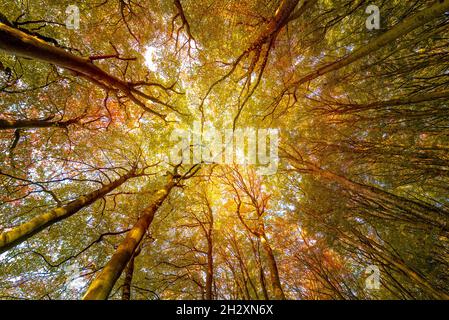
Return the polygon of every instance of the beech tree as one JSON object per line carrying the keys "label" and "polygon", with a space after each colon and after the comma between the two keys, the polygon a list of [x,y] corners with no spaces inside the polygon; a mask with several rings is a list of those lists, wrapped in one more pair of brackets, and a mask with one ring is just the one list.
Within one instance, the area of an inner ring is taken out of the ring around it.
{"label": "beech tree", "polygon": [[[186,0],[160,1],[73,1],[69,0],[32,2],[0,0],[0,207],[0,299],[206,299],[278,300],[294,299],[449,299],[449,116],[449,1],[349,0],[202,1]],[[379,9],[379,25],[367,29],[367,6]],[[265,141],[261,129],[277,132]],[[68,9],[79,8],[79,17]]]}

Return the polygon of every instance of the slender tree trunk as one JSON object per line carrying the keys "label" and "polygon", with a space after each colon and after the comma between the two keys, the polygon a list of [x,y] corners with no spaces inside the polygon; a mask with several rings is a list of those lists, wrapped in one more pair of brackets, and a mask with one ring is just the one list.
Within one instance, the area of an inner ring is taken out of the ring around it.
{"label": "slender tree trunk", "polygon": [[357,230],[352,228],[352,232],[360,239],[360,244],[357,243],[350,237],[345,235],[344,237],[351,243],[356,247],[360,247],[360,245],[367,251],[376,256],[382,260],[395,267],[404,274],[432,294],[435,298],[440,299],[449,300],[449,294],[438,289],[433,286],[425,277],[408,266],[403,259],[398,256],[392,254],[385,248],[381,245],[375,241],[367,237]]}
{"label": "slender tree trunk", "polygon": [[251,300],[251,295],[248,288],[248,282],[247,278],[243,273],[243,284],[245,300]]}
{"label": "slender tree trunk", "polygon": [[443,17],[444,13],[449,10],[449,0],[438,0],[431,6],[405,19],[397,25],[370,42],[366,45],[356,50],[347,56],[324,66],[310,73],[293,84],[296,86],[310,81],[330,72],[335,71],[356,61],[370,54],[371,54],[402,36],[407,34],[417,28],[439,17]]}
{"label": "slender tree trunk", "polygon": [[247,266],[242,257],[242,255],[239,249],[237,249],[236,255],[239,263],[240,269],[242,273],[244,281],[246,286],[249,299],[252,299],[252,294],[251,296],[250,291],[247,284],[249,283],[255,295],[256,299],[258,298],[258,294],[255,286],[253,281],[252,280]]}
{"label": "slender tree trunk", "polygon": [[212,236],[211,234],[208,238],[207,259],[207,264],[206,285],[206,299],[208,300],[212,300],[213,298],[213,242],[211,236]]}
{"label": "slender tree trunk", "polygon": [[306,10],[314,5],[318,0],[304,0],[301,7],[294,11],[300,1],[298,0],[282,0],[279,5],[274,15],[270,20],[261,34],[252,44],[247,51],[253,50],[268,42],[280,32],[282,28],[286,26],[289,22],[299,18]]}
{"label": "slender tree trunk", "polygon": [[31,220],[0,234],[0,254],[10,249],[50,226],[73,215],[80,210],[90,205],[110,192],[120,186],[129,179],[136,176],[135,169],[133,169],[123,176],[109,184],[95,191],[81,197],[63,206],[54,209],[31,219]]}
{"label": "slender tree trunk", "polygon": [[[240,278],[237,273],[237,272],[232,264],[232,262],[228,260],[225,260],[232,274],[233,279],[236,290],[236,294],[237,298],[242,297],[242,299],[246,299],[247,300],[249,299],[248,295],[246,295],[242,285],[241,284]],[[243,278],[245,277],[243,274]],[[245,282],[244,278],[243,281],[244,282]]]}
{"label": "slender tree trunk", "polygon": [[289,15],[288,19],[285,24],[286,24],[301,17],[307,9],[308,9],[315,5],[318,1],[319,0],[304,0],[301,7],[300,7],[293,12]]}
{"label": "slender tree trunk", "polygon": [[126,268],[125,274],[125,278],[124,283],[122,287],[122,300],[130,300],[131,296],[131,287],[134,269],[134,257],[135,259],[134,255],[129,262]]}
{"label": "slender tree trunk", "polygon": [[0,130],[16,129],[29,128],[46,128],[50,127],[57,128],[66,128],[70,125],[78,122],[80,119],[75,119],[64,121],[57,121],[33,120],[12,120],[0,119]]}
{"label": "slender tree trunk", "polygon": [[267,257],[269,270],[270,272],[271,284],[273,291],[274,299],[279,300],[286,300],[282,287],[280,280],[279,273],[275,257],[265,232],[265,228],[264,223],[262,219],[262,215],[259,209],[257,209],[258,219],[258,231],[251,228],[245,223],[243,218],[240,213],[240,203],[237,209],[237,215],[240,220],[248,232],[249,232],[255,236],[259,239],[265,252]]}
{"label": "slender tree trunk", "polygon": [[155,194],[149,206],[145,208],[142,215],[132,229],[128,233],[123,242],[121,243],[112,257],[94,281],[90,285],[83,299],[86,300],[106,300],[115,284],[133,255],[135,251],[141,242],[145,234],[153,220],[155,213],[165,200],[176,183],[171,176],[169,182]]}
{"label": "slender tree trunk", "polygon": [[18,29],[9,26],[0,22],[0,50],[12,55],[24,57],[52,64],[71,71],[85,78],[94,84],[104,89],[111,90],[119,90],[125,94],[129,99],[145,110],[162,118],[166,117],[147,107],[144,102],[140,101],[135,95],[137,95],[154,102],[163,104],[161,101],[138,90],[131,84],[112,75],[103,70],[94,64],[91,59],[77,56],[67,51],[49,44]]}
{"label": "slender tree trunk", "polygon": [[299,1],[300,0],[282,0],[276,11],[274,16],[273,16],[260,34],[258,38],[252,43],[248,47],[243,54],[243,55],[247,54],[252,51],[258,51],[265,44],[270,42],[273,37],[276,37],[277,33],[287,24],[290,16],[293,12]]}
{"label": "slender tree trunk", "polygon": [[0,50],[4,51],[10,54],[46,62],[75,72],[105,84],[110,87],[126,91],[130,89],[125,82],[107,73],[92,63],[90,59],[77,56],[67,51],[49,44],[20,30],[8,26],[0,22]]}
{"label": "slender tree trunk", "polygon": [[262,265],[259,265],[259,276],[262,290],[263,294],[265,300],[269,300],[269,297],[268,292],[266,286],[266,281],[264,271]]}
{"label": "slender tree trunk", "polygon": [[413,270],[402,261],[394,258],[388,255],[380,254],[384,260],[393,265],[421,286],[427,289],[427,291],[431,293],[434,297],[438,299],[449,300],[449,294],[441,291],[436,288],[431,284],[421,275]]}
{"label": "slender tree trunk", "polygon": [[124,283],[122,287],[122,300],[130,300],[131,298],[131,288],[134,270],[134,263],[135,259],[140,253],[140,247],[139,247],[134,254],[128,264],[126,270]]}
{"label": "slender tree trunk", "polygon": [[324,179],[336,182],[347,189],[357,194],[361,194],[367,199],[378,202],[398,208],[418,218],[424,222],[428,223],[429,226],[439,228],[445,232],[449,232],[449,213],[439,209],[435,208],[430,205],[401,197],[372,186],[368,186],[363,184],[357,183],[344,177],[320,168],[314,164],[308,163],[307,166],[315,173]]}
{"label": "slender tree trunk", "polygon": [[275,257],[271,247],[265,234],[266,233],[261,233],[260,240],[267,256],[269,269],[270,269],[271,282],[273,287],[274,299],[279,300],[286,300],[285,295],[282,288],[280,280],[279,273]]}
{"label": "slender tree trunk", "polygon": [[383,101],[379,101],[366,104],[351,104],[337,103],[335,108],[330,112],[343,113],[352,113],[369,110],[376,110],[381,109],[387,107],[395,106],[410,105],[423,102],[449,98],[449,90],[442,90],[429,93],[416,95],[409,97],[397,98],[389,100]]}
{"label": "slender tree trunk", "polygon": [[[259,278],[260,284],[262,291],[264,301],[265,300],[269,300],[269,297],[268,292],[266,286],[266,281],[264,272],[260,255],[259,243],[259,241],[257,247],[255,245],[253,240],[250,235],[249,237],[249,241],[250,240],[253,253],[254,256],[256,261],[259,273]],[[259,299],[258,293],[257,295],[256,293],[257,299]],[[258,242],[260,239],[261,238],[258,238]]]}
{"label": "slender tree trunk", "polygon": [[[265,32],[263,32],[263,37],[269,37],[276,33],[283,27],[288,23],[290,17],[294,11],[295,8],[299,2],[299,0],[282,0],[273,17],[267,26]],[[308,0],[308,2],[313,2],[310,0]]]}
{"label": "slender tree trunk", "polygon": [[214,217],[212,209],[206,195],[205,197],[207,209],[208,227],[206,228],[203,223],[201,226],[203,230],[207,240],[207,262],[206,285],[206,300],[213,300],[213,294],[214,272],[214,261],[213,256],[214,252],[213,247],[214,241],[214,236],[213,232],[214,228]]}
{"label": "slender tree trunk", "polygon": [[240,270],[242,282],[243,292],[246,300],[250,300],[251,299],[251,295],[248,286],[248,279],[246,267],[243,263],[242,259],[239,256],[238,261],[238,265]]}

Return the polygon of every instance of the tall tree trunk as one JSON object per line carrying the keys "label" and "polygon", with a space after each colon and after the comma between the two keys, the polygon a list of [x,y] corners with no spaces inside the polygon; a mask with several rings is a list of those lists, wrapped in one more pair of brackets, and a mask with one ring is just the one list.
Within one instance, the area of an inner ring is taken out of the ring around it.
{"label": "tall tree trunk", "polygon": [[[242,257],[238,257],[238,265],[241,275],[243,292],[245,297],[245,300],[251,300],[251,295],[248,286],[248,281],[249,277],[247,275],[247,271],[246,267],[243,262],[241,258]],[[239,256],[239,253],[236,254]]]}
{"label": "tall tree trunk", "polygon": [[[251,43],[246,50],[242,53],[241,57],[246,55],[253,51],[259,52],[262,46],[270,42],[274,38],[275,38],[281,29],[289,22],[289,18],[292,14],[299,1],[300,0],[282,0],[277,9],[275,13],[268,22],[256,40]],[[314,2],[317,0],[306,0],[305,6],[310,2]]]}
{"label": "tall tree trunk", "polygon": [[237,204],[237,215],[239,219],[248,232],[252,234],[257,237],[260,241],[265,252],[267,257],[269,270],[270,271],[271,285],[272,286],[274,299],[279,300],[286,300],[282,287],[280,280],[279,273],[276,260],[273,252],[266,235],[265,230],[264,222],[262,217],[264,210],[261,211],[259,207],[256,207],[257,214],[258,218],[258,225],[257,230],[255,230],[246,224],[240,212],[241,202]]}
{"label": "tall tree trunk", "polygon": [[124,283],[122,287],[122,300],[130,300],[131,298],[131,288],[134,270],[134,262],[136,257],[140,254],[140,250],[141,248],[139,247],[134,254],[128,264],[126,270]]}
{"label": "tall tree trunk", "polygon": [[[234,282],[237,300],[241,297],[241,299],[248,300],[249,298],[247,294],[246,295],[242,285],[241,284],[240,278],[231,261],[230,261],[224,256],[222,257],[225,259],[225,263],[228,265],[229,269],[231,272]],[[244,278],[242,282],[245,282]]]}
{"label": "tall tree trunk", "polygon": [[380,101],[373,102],[365,104],[340,103],[336,103],[336,108],[331,110],[331,112],[340,113],[353,113],[370,110],[377,110],[388,107],[395,106],[411,105],[424,102],[437,100],[441,99],[445,99],[449,98],[449,90],[441,90],[433,92],[416,95],[409,97],[395,98],[390,100]]}
{"label": "tall tree trunk", "polygon": [[360,241],[359,243],[355,242],[352,238],[346,235],[341,235],[356,247],[361,247],[368,252],[375,255],[380,259],[395,267],[404,274],[420,286],[428,291],[437,299],[449,300],[449,294],[440,290],[434,286],[421,274],[412,269],[403,259],[390,250],[372,239],[367,237],[353,227],[351,230]]}
{"label": "tall tree trunk", "polygon": [[269,297],[268,292],[266,287],[266,283],[264,271],[262,266],[260,263],[259,268],[259,276],[262,290],[263,294],[265,300],[269,300]]}
{"label": "tall tree trunk", "polygon": [[0,254],[19,244],[48,227],[71,216],[80,210],[90,205],[110,192],[120,186],[129,179],[137,176],[135,170],[135,168],[123,176],[109,184],[99,189],[81,197],[63,206],[54,209],[31,219],[31,220],[0,234]]}
{"label": "tall tree trunk", "polygon": [[201,225],[207,240],[207,261],[206,284],[206,300],[213,300],[213,291],[214,273],[213,244],[214,236],[213,232],[214,228],[214,220],[213,211],[208,199],[206,195],[205,197],[207,209],[208,227],[206,228],[203,223]]}
{"label": "tall tree trunk", "polygon": [[90,285],[86,293],[83,298],[85,300],[106,300],[115,284],[141,242],[153,219],[156,212],[168,196],[170,192],[176,184],[175,181],[171,175],[168,182],[163,188],[156,192],[149,206],[145,208],[142,215],[132,229],[128,233],[123,242],[121,243],[112,257],[94,281]]}
{"label": "tall tree trunk", "polygon": [[75,72],[88,78],[99,82],[111,88],[127,91],[129,88],[125,82],[107,73],[92,63],[90,59],[77,56],[67,51],[49,44],[18,29],[13,28],[0,22],[0,50],[7,52],[7,53],[40,61],[49,63]]}
{"label": "tall tree trunk", "polygon": [[0,50],[13,55],[33,59],[52,64],[71,71],[85,78],[94,84],[104,89],[110,90],[121,91],[132,101],[138,105],[143,109],[160,117],[165,118],[164,116],[149,108],[134,95],[140,96],[145,99],[148,99],[156,103],[165,104],[156,98],[148,95],[136,89],[133,85],[110,74],[95,65],[90,58],[86,58],[75,55],[67,51],[49,44],[18,29],[9,26],[0,22]]}
{"label": "tall tree trunk", "polygon": [[366,45],[356,50],[347,56],[324,66],[314,71],[303,77],[294,83],[295,86],[308,82],[330,72],[335,71],[356,61],[380,49],[391,42],[421,26],[439,17],[443,17],[445,12],[449,11],[449,1],[445,0],[438,0],[431,6],[405,19],[397,25],[370,42]]}
{"label": "tall tree trunk", "polygon": [[58,128],[66,128],[70,125],[79,122],[79,119],[75,119],[64,121],[56,121],[34,120],[12,120],[0,119],[0,130],[16,129],[29,128],[45,128],[49,127]]}
{"label": "tall tree trunk", "polygon": [[249,47],[245,52],[249,52],[253,50],[257,50],[263,45],[269,43],[271,39],[276,38],[277,34],[290,22],[301,17],[304,12],[315,4],[318,0],[304,0],[301,6],[295,11],[295,9],[300,1],[298,0],[282,0],[279,5],[275,13],[271,18],[266,26],[259,36]]}
{"label": "tall tree trunk", "polygon": [[275,257],[271,247],[264,232],[260,236],[260,240],[267,256],[269,269],[270,269],[270,274],[274,297],[277,300],[286,300],[285,295],[282,288],[280,280],[279,273]]}
{"label": "tall tree trunk", "polygon": [[211,234],[208,238],[207,259],[207,264],[206,285],[206,299],[208,300],[212,300],[213,298],[213,245],[212,236]]}
{"label": "tall tree trunk", "polygon": [[[260,242],[257,242],[257,247],[256,247],[254,242],[250,235],[249,237],[249,241],[250,239],[251,246],[257,265],[257,266],[259,273],[259,280],[262,291],[264,301],[265,300],[269,300],[269,297],[268,292],[266,286],[266,281],[261,259],[260,254],[260,245],[259,247]],[[258,294],[257,293],[256,296],[258,300],[259,298]],[[258,241],[260,241],[260,239],[258,236]]]}
{"label": "tall tree trunk", "polygon": [[135,257],[133,256],[129,262],[126,268],[125,274],[125,278],[124,283],[122,287],[122,300],[130,300],[131,296],[131,287],[134,269],[134,261]]}
{"label": "tall tree trunk", "polygon": [[315,165],[308,162],[307,167],[319,176],[324,179],[335,182],[355,193],[363,195],[366,199],[378,202],[398,208],[408,213],[426,223],[431,227],[439,228],[445,232],[449,232],[449,213],[427,204],[404,198],[375,187],[358,183],[327,170],[322,169]]}
{"label": "tall tree trunk", "polygon": [[[262,34],[259,39],[268,38],[279,32],[279,30],[285,26],[288,22],[290,17],[294,11],[295,8],[299,2],[299,0],[282,0],[274,15],[268,24],[265,30]],[[254,43],[253,45],[261,45],[260,40]],[[313,2],[310,0],[308,0],[308,2]]]}
{"label": "tall tree trunk", "polygon": [[240,269],[246,286],[249,299],[253,299],[253,296],[252,296],[248,287],[248,282],[255,295],[255,298],[258,299],[258,294],[250,273],[241,253],[240,249],[237,247],[236,250],[236,257],[239,263]]}

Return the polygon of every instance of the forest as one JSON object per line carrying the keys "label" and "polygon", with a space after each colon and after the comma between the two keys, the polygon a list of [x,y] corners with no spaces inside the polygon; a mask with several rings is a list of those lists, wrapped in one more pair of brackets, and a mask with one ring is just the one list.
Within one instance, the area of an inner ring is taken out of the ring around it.
{"label": "forest", "polygon": [[449,0],[30,0],[0,0],[0,300],[449,300]]}

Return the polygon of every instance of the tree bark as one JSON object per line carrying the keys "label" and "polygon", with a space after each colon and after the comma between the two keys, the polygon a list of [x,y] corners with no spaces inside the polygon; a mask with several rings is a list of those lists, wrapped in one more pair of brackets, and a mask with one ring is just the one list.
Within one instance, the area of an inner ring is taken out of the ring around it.
{"label": "tree bark", "polygon": [[331,110],[331,112],[342,113],[352,113],[364,111],[369,110],[375,110],[382,109],[387,107],[409,105],[430,101],[449,98],[449,90],[442,90],[429,93],[416,95],[410,97],[398,98],[393,99],[384,101],[380,101],[364,104],[351,104],[337,103],[335,109]]}
{"label": "tree bark", "polygon": [[[449,300],[449,294],[440,290],[436,288],[422,275],[414,270],[401,258],[389,252],[390,251],[377,242],[372,239],[367,237],[357,230],[353,228],[352,231],[360,241],[361,246],[367,251],[370,252],[376,256],[395,267],[401,272],[432,294],[436,299],[440,299]],[[361,247],[355,241],[348,236],[344,235],[345,238],[356,247]]]}
{"label": "tree bark", "polygon": [[259,277],[262,290],[263,295],[265,300],[269,300],[269,298],[268,291],[266,287],[266,283],[264,271],[262,265],[259,265]]}
{"label": "tree bark", "polygon": [[[261,260],[260,253],[259,244],[260,238],[258,238],[257,247],[256,247],[254,242],[250,235],[249,239],[251,243],[251,246],[255,260],[257,264],[257,266],[259,273],[259,278],[260,286],[262,290],[263,299],[265,300],[269,300],[269,297],[268,292],[266,287],[266,283],[264,271]],[[255,298],[259,299],[259,297],[257,293]]]}
{"label": "tree bark", "polygon": [[[241,203],[240,197],[238,203],[236,212],[239,219],[247,231],[252,234],[259,239],[265,252],[267,257],[269,270],[270,274],[271,285],[273,290],[273,295],[274,299],[279,300],[285,300],[286,298],[281,285],[279,273],[276,260],[265,231],[265,227],[263,219],[263,215],[265,211],[265,208],[260,208],[261,204],[257,203],[256,197],[252,193],[251,195],[250,189],[245,186],[243,189],[245,193],[249,196],[253,205],[256,210],[257,214],[257,222],[258,226],[255,228],[251,228],[244,220],[242,216],[240,211],[242,202]],[[267,204],[262,204],[263,207]]]}
{"label": "tree bark", "polygon": [[122,289],[122,300],[130,300],[131,296],[131,286],[134,269],[134,255],[129,262],[126,268],[125,276],[125,280]]}
{"label": "tree bark", "polygon": [[213,247],[213,243],[210,235],[208,239],[207,258],[207,264],[206,285],[206,299],[208,300],[212,300],[213,298]]}
{"label": "tree bark", "polygon": [[4,51],[10,54],[46,62],[75,72],[105,84],[109,87],[120,89],[125,91],[129,89],[125,82],[107,73],[92,63],[90,59],[77,56],[70,53],[60,48],[51,45],[39,39],[19,30],[0,23],[0,50]]}
{"label": "tree bark", "polygon": [[134,263],[135,259],[140,253],[140,249],[139,247],[133,255],[127,266],[125,276],[125,280],[122,289],[122,300],[130,300],[131,298],[131,288],[134,270]]}
{"label": "tree bark", "polygon": [[150,112],[164,119],[166,117],[147,107],[143,102],[136,98],[135,94],[156,103],[164,104],[156,98],[149,96],[138,90],[131,84],[116,77],[106,72],[94,64],[91,59],[77,56],[67,51],[49,44],[18,29],[9,26],[0,22],[0,50],[10,54],[40,61],[52,64],[71,71],[82,76],[94,84],[104,89],[111,90],[118,90],[124,93],[128,98],[146,111]]}
{"label": "tree bark", "polygon": [[445,212],[430,205],[404,198],[375,187],[362,184],[353,181],[327,170],[322,169],[315,165],[310,163],[307,164],[310,170],[322,178],[331,181],[336,182],[347,189],[357,194],[363,195],[366,199],[376,201],[399,208],[400,209],[411,214],[424,222],[428,223],[429,226],[439,228],[445,232],[449,232],[449,213]]}
{"label": "tree bark", "polygon": [[70,125],[79,122],[79,119],[75,119],[64,121],[56,121],[34,120],[12,120],[0,119],[0,130],[18,129],[29,128],[47,128],[51,127],[56,128],[66,128]]}
{"label": "tree bark", "polygon": [[440,0],[435,2],[432,6],[419,12],[412,16],[408,17],[394,27],[389,30],[366,45],[356,50],[347,56],[324,66],[314,71],[303,77],[294,83],[294,87],[308,82],[330,72],[335,71],[352,63],[380,49],[391,42],[421,26],[439,17],[443,17],[444,13],[449,10],[449,0]]}
{"label": "tree bark", "polygon": [[63,206],[56,208],[38,216],[10,230],[0,234],[0,254],[14,247],[50,226],[73,215],[80,210],[90,205],[110,192],[120,186],[129,179],[137,176],[134,169],[123,176],[109,184],[95,191],[83,196]]}
{"label": "tree bark", "polygon": [[146,208],[144,210],[142,215],[132,229],[128,233],[123,242],[121,243],[112,257],[94,281],[90,285],[86,293],[83,298],[85,300],[106,300],[115,284],[136,250],[153,220],[155,213],[165,200],[176,183],[170,175],[170,180],[163,188],[156,192],[151,204]]}
{"label": "tree bark", "polygon": [[271,281],[273,289],[274,299],[279,300],[285,300],[286,298],[282,288],[280,280],[279,273],[275,257],[271,247],[265,234],[264,233],[260,236],[260,240],[267,256],[268,260],[268,264],[270,271]]}

